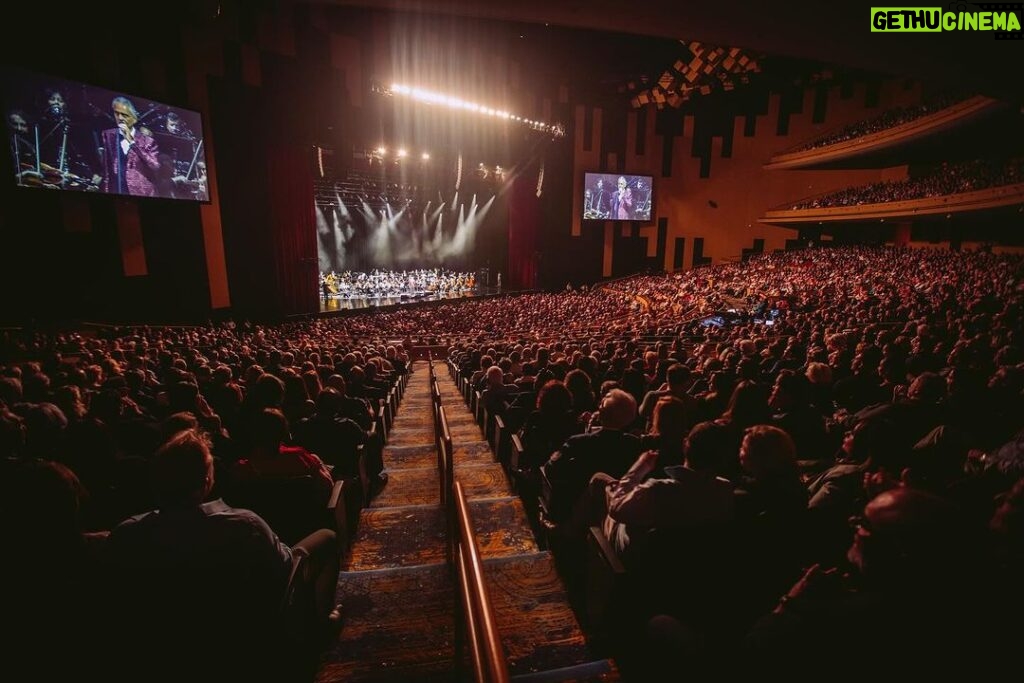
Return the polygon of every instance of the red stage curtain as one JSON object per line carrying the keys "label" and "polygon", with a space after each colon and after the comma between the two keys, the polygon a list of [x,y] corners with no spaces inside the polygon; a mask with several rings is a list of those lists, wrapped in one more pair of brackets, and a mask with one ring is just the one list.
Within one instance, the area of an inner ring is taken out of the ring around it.
{"label": "red stage curtain", "polygon": [[317,312],[318,308],[316,221],[313,200],[313,187],[310,152],[306,149],[292,146],[272,146],[268,151],[268,175],[270,223],[277,288],[282,314],[287,315]]}
{"label": "red stage curtain", "polygon": [[542,221],[541,203],[536,194],[537,184],[536,175],[532,173],[521,173],[514,179],[509,201],[508,238],[508,277],[505,287],[509,289],[532,289],[538,287],[538,262],[540,250],[539,240]]}

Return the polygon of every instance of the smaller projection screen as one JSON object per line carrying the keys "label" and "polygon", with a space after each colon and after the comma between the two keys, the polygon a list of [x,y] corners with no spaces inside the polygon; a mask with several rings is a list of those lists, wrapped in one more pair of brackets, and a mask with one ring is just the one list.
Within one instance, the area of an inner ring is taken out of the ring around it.
{"label": "smaller projection screen", "polygon": [[18,70],[3,70],[2,100],[5,107],[10,159],[16,186],[198,201],[209,201],[202,119],[199,113],[124,93]]}
{"label": "smaller projection screen", "polygon": [[653,177],[648,175],[636,175],[597,173],[586,173],[584,181],[583,220],[594,220],[650,221],[652,213],[652,191]]}

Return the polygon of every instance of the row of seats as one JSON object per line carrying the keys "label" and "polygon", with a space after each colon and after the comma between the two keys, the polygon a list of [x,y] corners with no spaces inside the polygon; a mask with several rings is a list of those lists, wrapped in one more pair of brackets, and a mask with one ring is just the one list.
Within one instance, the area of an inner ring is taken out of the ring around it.
{"label": "row of seats", "polygon": [[320,528],[330,528],[338,534],[340,553],[344,554],[354,535],[358,522],[360,510],[368,504],[374,492],[382,466],[382,451],[390,433],[396,412],[408,381],[408,375],[399,375],[395,379],[386,397],[377,399],[374,424],[370,427],[368,443],[358,445],[354,456],[358,462],[357,476],[337,477],[325,508],[313,476],[281,477],[259,477],[233,482],[224,495],[225,500],[233,506],[252,510],[261,516],[285,543],[292,545]]}

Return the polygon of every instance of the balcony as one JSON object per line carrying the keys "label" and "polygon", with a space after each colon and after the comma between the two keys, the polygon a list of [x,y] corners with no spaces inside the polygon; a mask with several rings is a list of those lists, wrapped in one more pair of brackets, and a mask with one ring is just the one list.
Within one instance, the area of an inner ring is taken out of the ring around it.
{"label": "balcony", "polygon": [[1024,203],[1024,182],[1015,184],[995,186],[975,191],[890,202],[819,208],[786,209],[780,208],[769,210],[758,222],[764,224],[790,226],[812,223],[832,223],[886,219],[886,218],[907,219],[923,216],[995,209]]}
{"label": "balcony", "polygon": [[865,155],[889,150],[960,126],[978,117],[1005,107],[1000,101],[982,96],[975,96],[955,103],[938,111],[889,128],[832,144],[814,148],[784,151],[774,155],[764,167],[768,170],[795,169],[814,167],[853,159]]}

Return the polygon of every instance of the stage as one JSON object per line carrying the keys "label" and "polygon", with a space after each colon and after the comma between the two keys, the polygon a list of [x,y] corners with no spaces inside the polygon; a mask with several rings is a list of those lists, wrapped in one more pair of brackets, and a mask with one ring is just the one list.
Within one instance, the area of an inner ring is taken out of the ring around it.
{"label": "stage", "polygon": [[433,292],[423,292],[393,296],[388,295],[368,297],[337,295],[332,295],[326,299],[320,296],[320,312],[325,313],[376,308],[450,300],[455,301],[496,295],[502,293],[501,288],[480,288],[466,291],[441,293]]}

